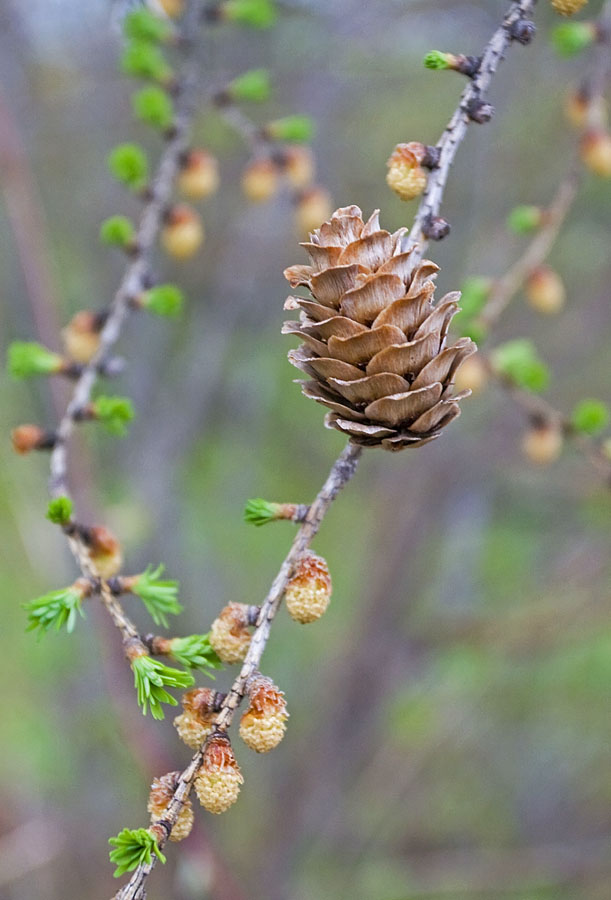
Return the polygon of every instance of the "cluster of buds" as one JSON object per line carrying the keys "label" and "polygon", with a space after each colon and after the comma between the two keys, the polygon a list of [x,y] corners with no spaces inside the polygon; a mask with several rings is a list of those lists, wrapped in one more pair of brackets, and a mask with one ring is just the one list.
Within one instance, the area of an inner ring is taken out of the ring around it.
{"label": "cluster of buds", "polygon": [[249,706],[241,718],[239,730],[240,736],[247,746],[259,753],[267,752],[275,748],[281,741],[286,730],[286,721],[288,717],[284,695],[269,678],[256,674],[250,681],[248,685]]}
{"label": "cluster of buds", "polygon": [[[148,800],[147,809],[151,816],[151,821],[153,825],[164,819],[168,807],[174,795],[180,776],[180,772],[174,771],[153,780]],[[169,836],[170,841],[177,842],[187,838],[192,829],[194,816],[191,800],[186,798]]]}
{"label": "cluster of buds", "polygon": [[427,184],[427,174],[426,169],[433,169],[438,163],[438,152],[435,147],[427,146],[419,142],[410,142],[397,145],[387,162],[388,170],[386,177],[387,184],[402,200],[409,201],[422,194]]}
{"label": "cluster of buds", "polygon": [[212,814],[219,814],[224,812],[236,802],[244,780],[231,746],[230,740],[225,734],[215,733],[208,740],[204,750],[202,765],[194,781],[194,787],[199,800],[203,807]]}
{"label": "cluster of buds", "polygon": [[536,418],[532,420],[531,426],[522,438],[522,449],[527,458],[536,465],[549,465],[560,456],[564,442],[563,429],[559,423]]}
{"label": "cluster of buds", "polygon": [[227,605],[212,624],[210,632],[210,643],[212,647],[222,661],[229,664],[237,663],[243,660],[250,646],[251,634],[247,627],[255,625],[259,612],[259,607],[234,602]]}
{"label": "cluster of buds", "polygon": [[524,284],[525,295],[530,305],[539,312],[546,314],[555,314],[563,308],[566,298],[566,291],[562,280],[556,271],[547,265],[540,265],[529,273]]}
{"label": "cluster of buds", "polygon": [[298,562],[293,575],[287,585],[285,593],[285,602],[288,612],[295,621],[304,624],[310,623],[320,618],[328,607],[332,591],[331,577],[326,561],[321,557],[311,552],[307,552]]}
{"label": "cluster of buds", "polygon": [[215,723],[215,717],[222,704],[225,695],[207,688],[195,688],[183,695],[182,699],[183,713],[174,719],[174,724],[182,741],[193,750],[199,749],[207,737],[212,733]]}

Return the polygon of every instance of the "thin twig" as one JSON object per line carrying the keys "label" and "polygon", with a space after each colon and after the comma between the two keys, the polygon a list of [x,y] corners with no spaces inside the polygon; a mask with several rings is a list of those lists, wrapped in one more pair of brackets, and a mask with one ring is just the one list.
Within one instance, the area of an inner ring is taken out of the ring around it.
{"label": "thin twig", "polygon": [[[243,698],[248,680],[259,668],[262,656],[270,633],[272,623],[279,608],[288,582],[297,563],[314,538],[327,511],[340,490],[352,479],[363,448],[349,443],[333,465],[327,479],[309,509],[306,519],[297,532],[291,547],[261,607],[247,655],[240,671],[224,701],[216,720],[216,730],[225,731],[229,728],[235,712]],[[193,757],[190,764],[181,774],[173,797],[166,810],[162,820],[155,824],[165,832],[165,838],[158,841],[160,847],[164,846],[192,787],[195,778],[202,764],[204,746]],[[117,893],[116,900],[139,900],[144,897],[144,887],[146,879],[154,867],[155,861],[154,856],[151,862],[138,867],[127,885]]]}
{"label": "thin twig", "polygon": [[430,173],[426,189],[418,208],[407,242],[407,248],[414,247],[412,258],[414,266],[420,262],[427,247],[427,224],[439,214],[449,173],[458,149],[464,138],[471,120],[469,113],[472,104],[484,101],[492,79],[509,46],[513,40],[511,30],[516,23],[532,14],[536,0],[519,0],[513,2],[501,25],[495,32],[483,52],[477,74],[467,85],[462,93],[458,107],[452,116],[437,145],[440,152],[438,164]]}

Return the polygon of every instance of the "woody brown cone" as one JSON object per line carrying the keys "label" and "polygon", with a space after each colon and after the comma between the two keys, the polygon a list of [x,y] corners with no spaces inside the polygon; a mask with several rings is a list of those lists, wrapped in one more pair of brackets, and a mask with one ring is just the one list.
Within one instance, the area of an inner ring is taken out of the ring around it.
{"label": "woody brown cone", "polygon": [[307,286],[313,299],[290,296],[284,309],[300,310],[300,321],[285,322],[283,333],[298,335],[304,342],[298,349],[289,351],[289,361],[312,379],[301,382],[303,393],[330,408],[324,424],[348,434],[354,443],[394,450],[417,446],[436,438],[444,427],[461,413],[458,401],[470,394],[469,389],[453,395],[454,376],[461,363],[477,349],[471,338],[462,337],[451,346],[445,346],[448,327],[458,308],[459,291],[447,294],[435,304],[433,279],[439,267],[425,259],[412,271],[409,251],[403,251],[404,227],[393,234],[380,229],[377,210],[365,224],[358,206],[339,208],[328,221],[310,235],[310,243],[303,243],[312,264],[292,266],[283,273],[292,287]]}

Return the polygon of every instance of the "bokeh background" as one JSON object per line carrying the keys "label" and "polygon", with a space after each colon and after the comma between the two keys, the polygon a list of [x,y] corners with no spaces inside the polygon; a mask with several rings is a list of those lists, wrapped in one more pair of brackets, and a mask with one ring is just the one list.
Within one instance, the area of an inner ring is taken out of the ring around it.
{"label": "bokeh background", "polygon": [[[607,900],[611,894],[611,621],[609,616],[611,496],[598,475],[569,447],[553,467],[535,470],[520,454],[524,417],[494,386],[463,405],[463,416],[438,442],[412,453],[367,452],[355,480],[332,508],[314,547],[328,559],[334,581],[334,599],[322,622],[302,629],[280,612],[263,666],[286,693],[292,720],[281,748],[261,759],[236,743],[246,781],[239,803],[220,819],[198,812],[196,831],[150,879],[149,900],[314,900],[443,900]],[[343,444],[340,434],[324,430],[322,409],[301,396],[285,356],[292,342],[281,334],[285,266],[303,261],[288,196],[256,208],[243,202],[238,183],[248,152],[219,116],[207,111],[196,121],[196,139],[221,159],[222,190],[201,208],[209,236],[202,254],[179,268],[159,258],[159,275],[184,285],[190,304],[180,324],[134,316],[120,345],[129,367],[111,390],[133,397],[138,414],[127,440],[117,440],[87,426],[72,458],[73,487],[82,519],[110,524],[125,544],[129,572],[162,560],[181,584],[185,610],[175,625],[179,634],[204,631],[227,601],[260,603],[290,542],[290,525],[253,529],[241,521],[247,497],[308,502]],[[7,434],[16,423],[35,421],[52,427],[68,386],[5,381],[0,403],[5,438],[0,444],[0,527],[2,656],[0,802],[0,896],[5,900],[108,898],[115,890],[106,839],[123,827],[146,825],[145,805],[151,776],[185,765],[190,757],[171,725],[141,717],[116,635],[94,604],[73,635],[26,635],[23,602],[76,577],[61,534],[45,521],[47,459],[14,457]],[[160,145],[130,118],[130,84],[116,73],[120,41],[110,26],[108,0],[2,0],[0,7],[0,195],[1,341],[36,338],[58,349],[58,328],[78,309],[104,306],[115,291],[124,262],[96,240],[100,220],[114,213],[136,214],[137,206],[106,173],[105,154],[117,142],[142,139],[155,155]],[[222,27],[205,37],[203,94],[250,67],[268,66],[276,83],[273,101],[252,113],[260,118],[305,111],[316,119],[319,176],[339,205],[380,206],[386,228],[409,224],[413,212],[384,186],[385,161],[397,140],[435,143],[458,99],[460,77],[423,70],[422,55],[432,48],[478,53],[507,7],[501,1],[301,0],[286,4],[278,26],[264,33]],[[536,44],[513,47],[490,92],[497,112],[491,125],[471,128],[452,173],[443,211],[453,226],[451,238],[434,248],[441,290],[456,289],[467,275],[499,275],[519,253],[525,240],[507,234],[503,219],[517,202],[547,203],[568,165],[576,140],[561,118],[564,90],[583,71],[584,60],[558,62],[545,39],[554,14],[540,3]],[[609,400],[611,186],[589,176],[550,259],[567,285],[569,301],[562,316],[542,318],[517,297],[504,318],[495,339],[531,335],[555,373],[548,397],[564,411],[585,395]],[[134,600],[128,609],[144,630],[150,623]],[[231,670],[218,676],[219,690],[231,682]]]}

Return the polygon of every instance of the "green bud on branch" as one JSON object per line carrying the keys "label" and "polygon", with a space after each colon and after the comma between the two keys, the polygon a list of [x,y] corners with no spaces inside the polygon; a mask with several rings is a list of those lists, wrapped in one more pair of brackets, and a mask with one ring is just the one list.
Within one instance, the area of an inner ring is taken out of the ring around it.
{"label": "green bud on branch", "polygon": [[249,27],[261,29],[268,28],[275,24],[277,17],[276,4],[270,0],[225,0],[219,8],[220,15],[224,20]]}
{"label": "green bud on branch", "polygon": [[14,378],[20,379],[40,375],[56,374],[64,370],[65,362],[60,355],[49,350],[40,343],[16,341],[9,345],[8,351],[7,368],[10,375]]}
{"label": "green bud on branch", "polygon": [[108,218],[101,223],[100,230],[100,238],[103,243],[128,248],[134,243],[136,234],[134,225],[129,218],[121,215],[116,215]]}
{"label": "green bud on branch", "polygon": [[181,314],[184,303],[184,294],[178,287],[172,284],[165,284],[163,285],[158,285],[142,293],[137,300],[137,305],[142,308],[150,312],[160,316],[171,317],[176,317]]}
{"label": "green bud on branch", "polygon": [[153,43],[162,43],[169,40],[173,33],[173,29],[167,21],[154,14],[147,9],[138,9],[126,15],[123,24],[123,32],[126,38],[131,40],[148,42]]}
{"label": "green bud on branch", "polygon": [[171,639],[168,643],[169,653],[178,663],[188,668],[199,669],[212,678],[215,678],[208,669],[222,669],[222,662],[210,644],[209,633]]}
{"label": "green bud on branch", "polygon": [[133,420],[135,414],[132,403],[128,398],[116,396],[99,395],[91,404],[91,417],[101,422],[108,432],[114,435],[124,437],[127,433],[127,424]]}
{"label": "green bud on branch", "polygon": [[132,106],[135,116],[141,120],[161,130],[166,130],[172,125],[174,117],[174,105],[169,95],[160,87],[153,85],[140,89],[132,97]]}
{"label": "green bud on branch", "polygon": [[434,50],[426,54],[423,60],[423,63],[426,68],[434,70],[446,70],[451,68],[454,57],[455,55]]}
{"label": "green bud on branch", "polygon": [[497,347],[491,355],[491,361],[495,370],[517,386],[532,392],[541,392],[549,385],[550,373],[545,363],[539,358],[534,344],[529,339],[515,339]]}
{"label": "green bud on branch", "polygon": [[556,52],[563,57],[570,57],[579,53],[593,43],[597,36],[596,27],[593,22],[568,22],[557,25],[553,28],[551,34],[551,42]]}
{"label": "green bud on branch", "polygon": [[22,605],[28,614],[27,632],[38,629],[40,636],[51,629],[58,631],[64,626],[69,634],[75,628],[77,614],[84,618],[84,614],[82,610],[82,601],[89,594],[90,590],[87,582],[81,580],[69,587],[52,591]]}
{"label": "green bud on branch", "polygon": [[226,93],[232,100],[237,101],[264,102],[269,99],[271,88],[270,79],[267,70],[263,69],[254,69],[246,72],[231,81],[227,87]]}
{"label": "green bud on branch", "polygon": [[166,687],[177,688],[185,688],[194,684],[194,677],[189,673],[169,667],[147,655],[137,655],[130,661],[134,677],[134,682],[137,693],[138,703],[145,715],[149,706],[153,718],[160,720],[165,718],[165,714],[161,704],[165,703],[174,706],[178,705],[176,699],[165,690]]}
{"label": "green bud on branch", "polygon": [[512,209],[507,218],[506,223],[508,229],[516,234],[526,234],[535,230],[540,227],[543,221],[543,213],[540,207],[533,205],[520,205]]}
{"label": "green bud on branch", "polygon": [[272,521],[283,520],[289,520],[297,522],[303,520],[307,511],[307,507],[303,505],[284,503],[276,503],[267,501],[261,498],[255,498],[247,501],[244,511],[244,518],[247,523],[257,526],[262,526]]}
{"label": "green bud on branch", "polygon": [[61,496],[51,500],[48,505],[46,518],[54,524],[62,526],[68,524],[72,516],[73,506],[71,499],[66,496]]}
{"label": "green bud on branch", "polygon": [[179,581],[173,580],[160,580],[159,576],[164,572],[164,565],[160,565],[156,568],[150,566],[139,575],[122,579],[122,588],[140,597],[154,622],[167,628],[168,624],[167,614],[177,615],[183,610],[178,600]]}
{"label": "green bud on branch", "polygon": [[587,398],[577,403],[573,410],[571,417],[571,424],[576,431],[591,436],[597,435],[605,429],[609,422],[609,410],[606,404],[600,400]]}
{"label": "green bud on branch", "polygon": [[124,74],[134,77],[154,80],[166,84],[172,80],[173,73],[161,50],[155,45],[143,40],[132,40],[125,48],[121,57],[121,69]]}
{"label": "green bud on branch", "polygon": [[149,171],[147,158],[144,152],[138,145],[127,143],[115,147],[110,153],[107,161],[110,172],[118,180],[134,190],[140,190],[146,185]]}
{"label": "green bud on branch", "polygon": [[109,839],[109,844],[115,848],[109,852],[110,861],[116,866],[114,877],[119,877],[126,873],[135,869],[142,864],[151,864],[153,852],[163,865],[166,861],[166,858],[159,848],[156,839],[149,830],[142,828],[134,830],[124,828],[118,835]]}
{"label": "green bud on branch", "polygon": [[274,140],[301,143],[310,141],[314,137],[315,127],[313,121],[308,115],[292,115],[269,122],[264,128],[264,133],[267,138]]}

